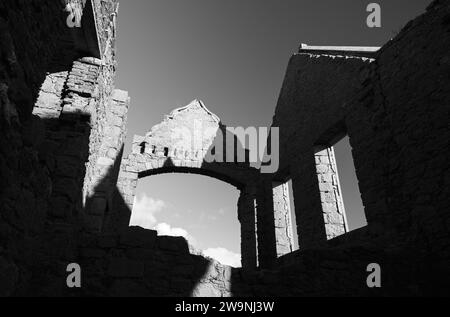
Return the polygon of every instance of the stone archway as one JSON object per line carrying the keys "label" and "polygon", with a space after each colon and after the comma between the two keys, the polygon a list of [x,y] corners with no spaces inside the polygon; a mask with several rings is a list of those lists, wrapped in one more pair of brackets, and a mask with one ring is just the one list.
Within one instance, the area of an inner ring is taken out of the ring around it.
{"label": "stone archway", "polygon": [[[198,174],[212,177],[228,183],[237,188],[240,192],[238,203],[238,216],[241,226],[241,244],[242,264],[243,268],[255,268],[257,264],[257,255],[255,202],[260,173],[258,169],[251,167],[248,161],[240,162],[237,158],[237,149],[233,154],[234,160],[229,160],[229,153],[223,153],[224,160],[220,162],[214,162],[207,158],[215,150],[218,143],[224,142],[225,126],[221,123],[219,118],[209,111],[202,102],[195,100],[187,106],[175,110],[159,124],[155,126],[144,136],[135,136],[133,141],[132,152],[122,160],[117,186],[118,192],[123,200],[124,204],[114,204],[113,215],[108,215],[107,226],[120,230],[128,226],[134,202],[136,188],[139,179],[148,176],[173,172]],[[237,141],[236,148],[240,146]]]}

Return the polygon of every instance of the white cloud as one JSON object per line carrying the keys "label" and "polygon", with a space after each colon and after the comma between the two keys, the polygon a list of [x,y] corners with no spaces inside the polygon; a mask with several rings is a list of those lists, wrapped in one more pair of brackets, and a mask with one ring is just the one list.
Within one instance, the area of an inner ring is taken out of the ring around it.
{"label": "white cloud", "polygon": [[130,221],[130,226],[139,226],[146,229],[153,229],[157,222],[155,215],[162,210],[167,207],[166,203],[164,201],[151,198],[145,194],[139,198],[135,198],[133,209]]}
{"label": "white cloud", "polygon": [[165,223],[161,223],[156,225],[154,228],[158,233],[158,235],[162,236],[166,236],[183,237],[192,245],[195,246],[197,242],[196,242],[195,238],[188,233],[185,229],[179,228],[174,228],[169,225],[169,224]]}
{"label": "white cloud", "polygon": [[224,248],[210,248],[202,252],[206,256],[216,260],[222,264],[234,267],[241,267],[241,255],[228,250]]}

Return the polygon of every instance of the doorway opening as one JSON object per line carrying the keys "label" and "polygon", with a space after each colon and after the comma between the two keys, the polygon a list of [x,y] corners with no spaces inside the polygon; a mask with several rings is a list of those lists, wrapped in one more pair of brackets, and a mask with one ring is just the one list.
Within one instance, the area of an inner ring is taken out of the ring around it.
{"label": "doorway opening", "polygon": [[160,236],[182,236],[189,242],[191,253],[200,254],[218,261],[223,264],[235,267],[241,267],[240,242],[240,225],[237,214],[237,203],[239,196],[239,190],[225,182],[206,176],[193,174],[175,173],[154,175],[140,179],[137,186],[135,200],[130,221],[130,226],[139,226],[147,229],[156,230]]}

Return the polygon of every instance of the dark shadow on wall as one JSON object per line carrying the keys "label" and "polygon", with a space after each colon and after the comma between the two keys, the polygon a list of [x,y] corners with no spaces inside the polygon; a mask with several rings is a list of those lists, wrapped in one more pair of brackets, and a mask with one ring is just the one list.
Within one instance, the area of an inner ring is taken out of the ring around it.
{"label": "dark shadow on wall", "polygon": [[[79,184],[71,180],[66,181],[60,174],[78,173],[80,177],[84,176],[84,166],[85,158],[88,153],[88,140],[85,136],[90,134],[90,127],[85,122],[69,123],[54,119],[42,119],[32,115],[41,87],[48,73],[69,72],[73,62],[78,56],[73,47],[73,41],[65,22],[66,17],[60,2],[47,0],[34,3],[7,0],[0,2],[0,186],[0,296],[16,294],[32,295],[40,293],[57,294],[53,285],[64,274],[65,268],[64,263],[73,260],[77,227],[68,218],[75,218],[74,206],[81,206],[81,197]],[[62,155],[71,146],[77,150],[71,155]],[[65,201],[58,201],[57,197],[63,197]]]}
{"label": "dark shadow on wall", "polygon": [[[186,239],[179,237],[158,237],[155,231],[132,226],[115,233],[94,234],[85,232],[77,222],[76,213],[67,218],[56,217],[50,206],[47,214],[36,214],[35,220],[40,221],[47,216],[52,220],[33,233],[31,228],[25,228],[8,236],[7,245],[8,261],[15,263],[8,272],[17,272],[17,285],[13,294],[19,296],[188,296],[196,295],[219,296],[228,292],[235,296],[329,296],[336,295],[357,296],[442,294],[448,289],[440,277],[446,270],[439,262],[429,258],[418,259],[415,250],[398,249],[388,250],[365,245],[356,245],[331,249],[316,249],[298,253],[297,258],[280,265],[276,270],[247,271],[233,268],[227,276],[221,267],[201,256],[190,254]],[[39,155],[42,164],[50,166],[48,179],[57,178],[59,166],[53,154],[60,152],[69,139],[65,137],[53,148],[42,147],[45,141],[41,143]],[[97,187],[103,193],[105,186],[110,186],[116,194],[114,206],[130,210],[119,194],[114,181],[117,177],[117,167],[122,159],[119,155],[107,174]],[[367,273],[366,268],[368,263],[379,263],[383,269],[383,289],[369,289],[366,284]],[[83,287],[79,290],[69,290],[66,285],[68,263],[78,263],[82,266]],[[83,122],[67,123],[58,119],[50,120],[35,119],[42,122],[36,126],[46,126],[50,135],[63,133],[64,129],[84,126]],[[73,163],[80,169],[86,159],[74,158]],[[23,170],[31,179],[35,179],[34,170]],[[38,184],[45,190],[52,184],[42,181]],[[87,155],[88,147],[81,147],[83,155]],[[27,216],[34,212],[43,211],[29,209]],[[23,218],[23,224],[35,222]],[[172,164],[169,159],[166,168],[173,168]],[[81,196],[81,188],[75,191]],[[226,278],[231,282],[226,286]],[[76,166],[70,168],[76,170]]]}
{"label": "dark shadow on wall", "polygon": [[[201,283],[211,263],[206,259],[200,256],[190,254],[188,243],[183,237],[156,236],[158,232],[137,227],[124,227],[117,232],[95,234],[83,233],[83,238],[79,248],[78,260],[83,269],[85,283],[81,292],[76,295],[90,296],[191,296]],[[96,187],[96,191],[99,191],[103,196],[106,187],[113,192],[113,208],[127,215],[131,215],[131,211],[121,196],[116,186],[119,169],[122,158],[120,154],[107,174]],[[111,206],[107,206],[105,221],[112,221]],[[87,206],[91,205],[88,198]],[[97,195],[94,193],[93,198]]]}
{"label": "dark shadow on wall", "polygon": [[[188,244],[183,237],[158,237],[156,231],[143,229],[138,227],[128,227],[132,211],[122,197],[117,187],[113,187],[112,208],[106,211],[104,230],[101,236],[92,238],[98,242],[91,242],[90,246],[95,245],[94,250],[82,251],[83,267],[88,267],[88,271],[92,272],[92,283],[98,286],[98,292],[93,295],[146,296],[189,296],[193,295],[212,296],[230,296],[230,281],[234,275],[240,276],[239,269],[234,270],[198,255],[189,254]],[[256,182],[257,169],[249,172],[248,159],[248,151],[243,151],[245,161],[238,163],[236,161],[226,162],[226,139],[233,141],[235,149],[244,149],[234,134],[228,133],[222,125],[223,133],[218,137],[208,151],[214,155],[217,142],[223,142],[223,162],[202,162],[201,167],[188,167],[175,164],[173,158],[169,156],[168,151],[164,150],[164,156],[157,157],[165,162],[160,167],[138,173],[138,178],[165,173],[191,173],[204,175],[221,180],[241,190],[245,188],[247,182]],[[121,158],[118,157],[108,173],[116,181]],[[100,183],[96,188],[104,193],[104,186],[113,183],[107,175],[104,179],[105,184]],[[241,294],[245,294],[243,283],[236,283],[235,289]],[[94,253],[99,253],[99,259],[96,263],[90,257]],[[138,155],[151,155],[146,153],[145,144]],[[246,178],[246,173],[252,176]],[[94,291],[94,286],[89,288]]]}
{"label": "dark shadow on wall", "polygon": [[[250,167],[250,152],[241,142],[237,136],[228,130],[226,126],[220,122],[214,139],[206,152],[206,157],[201,163],[200,167],[181,166],[174,163],[174,158],[170,157],[167,151],[162,158],[164,162],[162,167],[139,172],[139,178],[165,173],[177,172],[184,173],[193,173],[211,177],[227,183],[241,190],[245,187],[247,182],[254,180],[255,176],[258,172],[255,168]],[[141,150],[141,154],[146,153],[146,146],[153,146],[148,144],[143,143]],[[168,141],[165,145],[166,149],[172,148],[172,144]],[[192,159],[190,157],[185,160],[188,161]]]}
{"label": "dark shadow on wall", "polygon": [[60,294],[66,285],[63,279],[67,265],[76,261],[78,240],[80,231],[79,220],[82,214],[82,195],[81,190],[85,173],[85,165],[89,152],[90,125],[83,119],[69,122],[59,119],[41,119],[33,115],[28,124],[24,126],[23,145],[26,154],[20,158],[18,171],[12,173],[19,181],[18,200],[11,201],[11,196],[6,198],[6,202],[11,208],[11,212],[2,214],[1,232],[6,234],[4,241],[4,256],[10,261],[12,270],[17,272],[12,294],[19,296],[54,296]]}
{"label": "dark shadow on wall", "polygon": [[[90,233],[84,230],[85,221],[90,221],[86,216],[90,209],[77,209],[82,203],[82,188],[85,172],[84,166],[88,158],[90,130],[86,120],[66,122],[60,119],[43,120],[35,117],[35,128],[32,135],[41,135],[36,142],[40,163],[48,173],[47,182],[41,181],[42,191],[48,190],[49,207],[34,211],[39,217],[40,227],[34,233],[18,231],[10,235],[6,241],[8,258],[15,264],[10,267],[17,275],[13,295],[19,296],[191,296],[195,292],[206,294],[211,291],[209,280],[202,281],[212,263],[201,256],[189,254],[189,245],[183,237],[158,237],[156,231],[143,229],[139,227],[128,227],[116,233]],[[94,193],[86,202],[86,206],[91,206],[91,202],[99,194],[104,195],[106,189],[116,192],[114,204],[123,210],[128,208],[118,192],[116,184],[121,155],[116,158],[115,163],[95,189]],[[69,263],[79,263],[82,269],[82,288],[73,290],[67,288],[66,281],[67,275],[66,268]],[[15,220],[25,224],[34,222],[25,218]],[[75,179],[69,179],[67,173],[73,173]],[[29,176],[34,177],[34,171],[27,170]],[[105,216],[109,216],[107,207]],[[27,213],[28,219],[32,210]],[[82,129],[82,134],[77,134]]]}
{"label": "dark shadow on wall", "polygon": [[[157,237],[155,231],[138,228],[126,228],[118,233],[96,234],[84,232],[78,222],[79,215],[83,213],[80,181],[85,173],[84,166],[88,153],[89,128],[83,120],[69,122],[58,119],[41,120],[31,116],[31,111],[47,71],[68,71],[74,58],[61,52],[62,57],[56,58],[58,62],[48,67],[50,58],[54,51],[60,52],[57,45],[64,36],[54,30],[64,30],[64,13],[60,11],[61,19],[47,19],[60,9],[51,1],[41,1],[40,10],[34,10],[34,5],[28,5],[23,1],[8,0],[0,2],[0,8],[5,5],[13,10],[0,10],[0,94],[2,110],[0,129],[0,295],[50,296],[63,295],[71,296],[108,295],[168,296],[189,295],[201,284],[205,292],[217,290],[217,278],[204,278],[206,274],[217,277],[210,269],[211,262],[201,257],[189,254],[186,241],[181,238]],[[426,239],[424,251],[404,248],[396,249],[392,246],[395,236],[377,246],[366,246],[364,241],[331,249],[313,249],[297,253],[297,257],[271,271],[248,272],[233,270],[231,276],[233,295],[278,295],[416,295],[431,294],[448,295],[448,257],[445,248],[430,253],[425,250],[434,247],[435,241],[418,231],[411,246],[417,247],[419,239]],[[82,264],[85,287],[78,291],[69,291],[66,286],[67,264],[75,262]],[[367,263],[379,263],[382,268],[382,289],[367,289]],[[114,185],[114,205],[131,213]],[[437,222],[431,218],[428,226],[417,230],[431,230]],[[32,27],[36,21],[42,22],[40,29]],[[20,120],[14,120],[14,109],[13,104]],[[443,231],[440,239],[445,243],[446,237]],[[33,16],[37,21],[24,19]],[[111,178],[116,176],[113,168]],[[442,21],[448,25],[448,18]]]}
{"label": "dark shadow on wall", "polygon": [[[189,254],[188,243],[182,238],[157,236],[155,231],[132,227],[114,233],[96,234],[85,232],[84,225],[86,212],[82,199],[83,184],[89,152],[89,138],[92,131],[88,116],[65,118],[41,118],[31,115],[47,73],[69,72],[74,62],[80,55],[75,52],[73,39],[65,24],[66,15],[54,1],[42,1],[40,10],[33,12],[33,6],[8,0],[6,5],[9,10],[0,13],[0,94],[2,105],[0,148],[0,295],[31,296],[131,296],[191,296],[195,289],[203,295],[211,292],[209,279],[203,280],[212,262],[202,257]],[[104,185],[114,192],[114,206],[124,210],[128,208],[119,194],[115,184],[121,157],[117,157],[115,165],[100,183],[97,189],[103,191]],[[69,263],[79,263],[82,267],[84,287],[80,290],[69,290],[66,285],[67,267]],[[33,33],[32,21],[22,20],[23,11],[39,20],[45,21],[57,11],[60,18],[51,19],[52,23],[42,25],[42,34]],[[86,201],[86,206],[90,206],[92,197]],[[39,45],[42,36],[45,47]]]}

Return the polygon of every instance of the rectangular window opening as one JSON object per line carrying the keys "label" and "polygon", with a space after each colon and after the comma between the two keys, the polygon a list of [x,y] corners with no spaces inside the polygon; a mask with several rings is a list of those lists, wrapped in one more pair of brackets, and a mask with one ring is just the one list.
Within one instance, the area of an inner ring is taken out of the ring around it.
{"label": "rectangular window opening", "polygon": [[326,234],[329,240],[353,230],[363,227],[367,224],[365,216],[354,163],[353,161],[352,150],[347,134],[341,133],[325,146],[316,146],[315,158],[316,168]]}
{"label": "rectangular window opening", "polygon": [[352,149],[349,141],[349,137],[347,135],[334,145],[334,150],[338,174],[338,179],[345,210],[346,226],[347,231],[352,231],[358,229],[367,225],[367,223],[357,177],[352,153]]}

